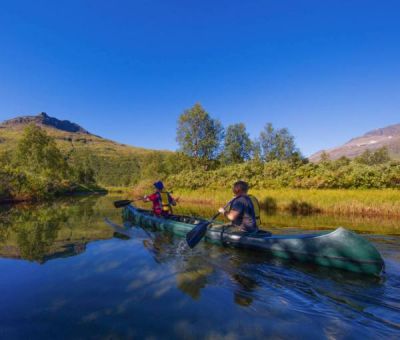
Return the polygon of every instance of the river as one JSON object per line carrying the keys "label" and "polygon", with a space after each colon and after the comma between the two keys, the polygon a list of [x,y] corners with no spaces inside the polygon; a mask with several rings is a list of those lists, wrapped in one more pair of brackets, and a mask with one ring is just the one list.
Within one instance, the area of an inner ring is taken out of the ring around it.
{"label": "river", "polygon": [[[274,233],[301,233],[318,229],[333,229],[338,226],[344,226],[361,233],[379,249],[386,263],[386,272],[380,279],[332,269],[274,259],[260,253],[226,248],[201,242],[193,251],[182,247],[182,240],[169,234],[133,227],[130,239],[116,235],[103,218],[122,224],[121,212],[111,204],[119,197],[101,196],[70,198],[33,206],[0,207],[0,339],[84,338],[243,339],[267,338],[314,339],[398,338],[400,333],[400,222],[388,219],[313,215],[309,216],[271,215],[263,214],[266,228]],[[213,215],[215,207],[199,207],[184,205],[178,212],[209,216]]]}

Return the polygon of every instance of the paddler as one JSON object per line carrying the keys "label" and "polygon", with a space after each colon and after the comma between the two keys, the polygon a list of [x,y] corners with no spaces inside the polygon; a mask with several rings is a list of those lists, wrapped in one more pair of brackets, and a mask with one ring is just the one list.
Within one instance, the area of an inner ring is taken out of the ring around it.
{"label": "paddler", "polygon": [[259,205],[257,199],[253,196],[248,195],[248,191],[249,187],[247,183],[243,181],[237,181],[233,186],[233,192],[235,196],[230,205],[229,211],[224,209],[225,208],[220,208],[218,211],[226,217],[232,222],[232,228],[229,229],[229,232],[235,232],[256,233],[258,230],[258,222],[260,214],[260,210]]}
{"label": "paddler", "polygon": [[166,191],[164,185],[162,181],[158,181],[153,184],[156,190],[153,194],[144,196],[144,201],[151,201],[153,204],[153,213],[158,216],[169,217],[172,213],[172,206],[176,206],[176,200],[172,197],[170,193]]}

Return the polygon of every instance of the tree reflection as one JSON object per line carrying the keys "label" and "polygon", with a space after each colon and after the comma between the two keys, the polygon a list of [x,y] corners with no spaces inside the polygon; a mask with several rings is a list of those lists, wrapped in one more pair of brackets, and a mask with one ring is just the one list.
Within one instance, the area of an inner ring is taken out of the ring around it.
{"label": "tree reflection", "polygon": [[237,283],[238,287],[239,288],[234,291],[234,302],[244,307],[247,307],[251,305],[253,301],[253,297],[251,295],[252,292],[258,288],[258,285],[256,281],[249,277],[239,273],[232,275],[232,277],[235,281]]}
{"label": "tree reflection", "polygon": [[0,212],[0,257],[16,258],[43,263],[51,259],[73,256],[85,252],[87,243],[93,240],[112,238],[112,232],[104,224],[102,217],[106,207],[110,206],[110,200],[99,197],[90,198],[74,198],[62,200],[50,204],[32,205],[20,205]]}
{"label": "tree reflection", "polygon": [[192,298],[196,300],[200,298],[201,290],[205,288],[209,283],[209,277],[215,272],[215,268],[211,265],[206,262],[199,261],[199,257],[189,257],[187,260],[180,263],[182,267],[180,271],[176,275],[177,286],[180,290],[188,295]]}
{"label": "tree reflection", "polygon": [[50,252],[50,249],[56,239],[60,226],[61,222],[65,221],[66,217],[65,212],[61,210],[47,209],[49,208],[32,211],[18,211],[20,212],[12,228],[12,232],[15,236],[17,245],[21,258],[32,261],[43,262],[45,255]]}

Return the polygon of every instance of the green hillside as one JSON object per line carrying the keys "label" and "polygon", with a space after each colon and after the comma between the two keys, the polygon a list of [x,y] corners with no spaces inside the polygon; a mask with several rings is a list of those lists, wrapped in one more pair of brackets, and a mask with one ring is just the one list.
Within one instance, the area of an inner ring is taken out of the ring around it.
{"label": "green hillside", "polygon": [[[45,113],[41,113],[36,116],[26,116],[16,118],[0,123],[0,151],[11,150],[15,147],[23,132],[27,125],[33,123],[39,126],[46,131],[46,133],[55,139],[59,148],[66,153],[70,152],[74,149],[81,150],[87,150],[93,152],[98,156],[110,157],[131,156],[144,155],[155,152],[153,150],[134,147],[118,143],[95,135],[88,132],[83,132],[79,131],[75,132],[63,130],[52,125],[44,124],[43,116],[46,115],[48,117]],[[158,151],[165,154],[168,151]]]}
{"label": "green hillside", "polygon": [[168,171],[173,170],[175,153],[168,151],[159,151],[129,146],[112,141],[90,133],[77,124],[51,117],[44,113],[37,114],[39,115],[18,117],[4,122],[0,124],[0,154],[11,154],[15,149],[27,126],[34,124],[45,130],[48,135],[54,138],[58,147],[66,158],[85,163],[93,169],[97,183],[104,186],[132,186],[145,177],[154,176],[158,178]]}

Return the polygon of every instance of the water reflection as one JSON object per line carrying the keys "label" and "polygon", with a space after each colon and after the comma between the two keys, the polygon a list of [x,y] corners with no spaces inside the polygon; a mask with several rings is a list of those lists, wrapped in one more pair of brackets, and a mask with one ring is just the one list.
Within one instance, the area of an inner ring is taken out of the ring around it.
{"label": "water reflection", "polygon": [[[252,313],[271,318],[270,309],[283,310],[287,317],[296,319],[293,313],[307,314],[312,319],[318,319],[320,314],[334,318],[339,316],[340,323],[349,322],[361,326],[368,322],[372,328],[384,326],[385,330],[380,334],[393,334],[400,330],[400,319],[396,316],[400,311],[400,303],[396,295],[400,288],[396,286],[400,281],[400,276],[391,269],[389,278],[367,277],[353,273],[316,266],[311,264],[290,262],[281,259],[269,258],[257,252],[229,249],[202,242],[193,250],[177,253],[181,240],[169,234],[153,230],[142,230],[138,227],[129,226],[123,230],[130,233],[132,239],[144,238],[141,243],[160,267],[158,271],[164,272],[163,267],[168,266],[175,277],[175,287],[195,301],[202,301],[207,291],[219,290],[219,295],[229,294],[232,303],[244,309],[250,309]],[[344,336],[349,330],[337,332],[326,319],[323,329],[330,336]],[[164,292],[166,282],[156,289]]]}
{"label": "water reflection", "polygon": [[[110,217],[116,221],[120,221],[120,210],[114,209],[112,205],[113,197],[79,197],[60,200],[46,204],[36,205],[0,206],[0,257],[17,258],[43,263],[52,259],[77,255],[85,251],[87,243],[97,240],[111,238],[113,232],[102,222],[105,216]],[[345,226],[350,229],[363,232],[373,231],[374,233],[395,235],[400,233],[400,226],[397,220],[392,219],[315,215],[310,216],[275,214],[269,208],[268,213],[264,209],[262,216],[265,228],[276,233],[298,233],[298,228],[315,229],[333,229],[339,226]],[[212,215],[217,207],[182,204],[177,209],[177,213],[203,217]],[[162,251],[160,239],[154,241],[146,246],[153,249],[155,254]]]}
{"label": "water reflection", "polygon": [[[0,214],[0,257],[21,259],[43,263],[49,260],[77,255],[85,251],[87,242],[112,237],[112,232],[102,224],[101,217],[103,208],[99,198],[87,198],[64,200],[53,203],[34,205],[21,205],[4,209]],[[109,200],[105,200],[105,204],[109,205]]]}
{"label": "water reflection", "polygon": [[[49,338],[243,338],[250,339],[271,337],[296,339],[313,338],[396,338],[400,330],[400,265],[399,258],[400,240],[399,236],[366,235],[381,251],[387,264],[387,276],[380,278],[365,277],[353,273],[269,257],[262,253],[221,247],[202,241],[193,251],[185,248],[181,238],[155,230],[128,225],[110,228],[104,221],[104,217],[121,224],[121,211],[112,207],[113,197],[97,197],[66,200],[36,207],[17,207],[0,213],[1,257],[15,257],[19,260],[0,260],[0,327],[4,338]],[[298,233],[302,231],[288,225],[297,223],[293,216],[288,218],[285,232]],[[211,216],[214,209],[199,207],[196,214],[203,216]],[[37,263],[21,261],[23,256]],[[304,223],[312,223],[310,216]],[[54,257],[60,260],[46,262]],[[275,217],[270,214],[269,222]]]}
{"label": "water reflection", "polygon": [[[218,285],[218,281],[226,281],[227,277],[233,296],[233,302],[243,307],[250,307],[254,300],[261,300],[257,292],[266,283],[277,287],[284,286],[293,290],[298,290],[303,294],[309,295],[322,294],[333,300],[338,299],[358,310],[364,309],[351,300],[347,301],[342,297],[331,292],[332,287],[326,287],[322,286],[318,292],[310,287],[310,281],[330,280],[331,284],[348,284],[352,286],[376,289],[384,282],[386,278],[366,277],[354,273],[341,271],[306,263],[292,262],[288,260],[272,258],[255,251],[248,251],[225,248],[206,243],[201,243],[193,250],[188,248],[183,252],[179,250],[182,241],[169,233],[146,229],[126,224],[124,228],[114,228],[115,235],[123,235],[125,239],[145,238],[141,241],[143,246],[151,255],[156,264],[173,264],[177,288],[195,300],[201,299],[201,291],[210,285]],[[379,299],[379,288],[375,293],[374,299]],[[283,270],[284,275],[276,273]],[[303,276],[304,282],[298,279]]]}

